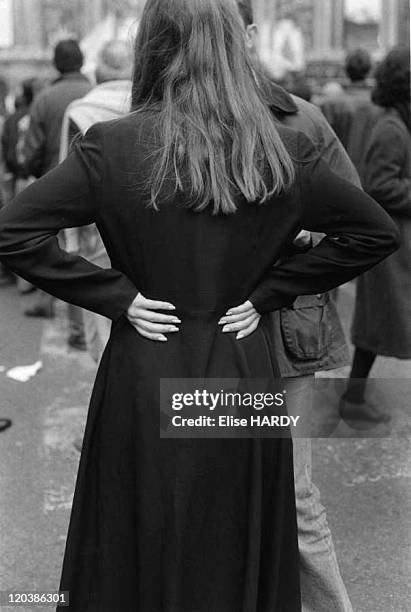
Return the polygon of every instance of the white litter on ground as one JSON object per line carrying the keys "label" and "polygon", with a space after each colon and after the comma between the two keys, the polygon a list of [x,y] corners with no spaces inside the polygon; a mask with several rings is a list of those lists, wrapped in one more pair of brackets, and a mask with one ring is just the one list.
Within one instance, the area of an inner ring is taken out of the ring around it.
{"label": "white litter on ground", "polygon": [[33,377],[42,369],[43,365],[42,361],[38,361],[32,365],[22,366],[18,366],[11,369],[7,371],[6,375],[7,377],[19,382],[27,382]]}

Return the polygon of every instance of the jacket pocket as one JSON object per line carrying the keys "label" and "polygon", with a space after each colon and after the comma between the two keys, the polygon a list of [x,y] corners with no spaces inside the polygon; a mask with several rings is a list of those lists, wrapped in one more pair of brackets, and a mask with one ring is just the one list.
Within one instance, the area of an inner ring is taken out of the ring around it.
{"label": "jacket pocket", "polygon": [[280,315],[281,329],[284,343],[287,350],[296,358],[302,360],[317,360],[323,358],[327,350],[330,330],[329,312],[326,306],[329,297],[326,293],[312,296],[301,296],[296,299],[292,308],[281,309]]}

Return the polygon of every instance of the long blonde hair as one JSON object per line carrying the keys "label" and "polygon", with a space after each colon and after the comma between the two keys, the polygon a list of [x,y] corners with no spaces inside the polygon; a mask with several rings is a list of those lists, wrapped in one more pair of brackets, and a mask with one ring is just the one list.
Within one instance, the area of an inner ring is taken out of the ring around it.
{"label": "long blonde hair", "polygon": [[176,188],[190,192],[190,205],[199,212],[212,204],[214,213],[231,213],[236,211],[236,197],[241,193],[248,202],[262,202],[288,188],[294,180],[295,172],[293,163],[277,131],[273,117],[260,92],[255,73],[246,49],[244,25],[235,0],[147,0],[143,13],[135,46],[135,63],[132,100],[133,110],[150,108],[154,104],[159,105],[159,133],[161,137],[161,146],[153,171],[151,185],[151,205],[157,209],[164,181],[172,174]]}

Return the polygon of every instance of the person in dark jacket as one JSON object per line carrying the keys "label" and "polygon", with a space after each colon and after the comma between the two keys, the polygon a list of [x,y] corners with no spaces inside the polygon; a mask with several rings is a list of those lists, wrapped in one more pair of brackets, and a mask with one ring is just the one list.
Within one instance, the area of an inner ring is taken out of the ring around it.
{"label": "person in dark jacket", "polygon": [[23,166],[22,150],[19,150],[22,144],[23,131],[22,124],[24,119],[29,116],[30,110],[36,93],[38,93],[41,87],[41,82],[36,78],[32,78],[24,81],[21,86],[21,93],[16,97],[15,108],[15,112],[8,117],[5,122],[2,135],[2,141],[3,155],[5,162],[6,170],[12,174],[14,181],[26,177],[26,170]]}
{"label": "person in dark jacket", "polygon": [[333,97],[332,99],[326,100],[321,104],[321,110],[343,144],[348,151],[355,149],[355,144],[358,140],[358,134],[352,131],[353,118],[358,114],[363,114],[368,121],[363,130],[366,134],[366,128],[371,120],[369,116],[371,104],[371,89],[366,79],[370,73],[372,66],[372,62],[370,54],[365,49],[356,49],[347,55],[345,64],[345,68],[349,83],[345,88],[342,95]]}
{"label": "person in dark jacket", "polygon": [[[71,102],[86,95],[91,88],[91,84],[81,72],[83,61],[83,55],[77,41],[69,39],[59,42],[56,46],[54,53],[54,65],[60,75],[56,81],[37,96],[31,108],[30,115],[30,124],[26,135],[24,151],[24,169],[27,176],[40,177],[59,164],[60,141],[62,124],[65,112]],[[26,316],[41,317],[50,317],[54,316],[53,298],[43,292],[39,292],[38,299],[34,306],[25,311]]]}
{"label": "person in dark jacket", "polygon": [[[24,80],[21,87],[21,92],[17,97],[15,103],[15,111],[6,119],[2,135],[2,148],[6,169],[9,174],[7,199],[10,200],[27,186],[28,181],[32,180],[27,174],[23,152],[25,139],[29,125],[29,119],[30,109],[34,99],[44,85],[42,80],[35,78]],[[17,283],[20,293],[24,294],[36,290],[33,286],[22,279],[17,279]]]}
{"label": "person in dark jacket", "polygon": [[[308,419],[315,419],[313,390],[315,372],[350,365],[349,353],[342,327],[333,298],[330,294],[299,295],[291,308],[287,307],[277,310],[270,315],[269,322],[277,359],[287,392],[289,411]],[[314,610],[318,612],[352,612],[352,607],[339,568],[331,534],[318,489],[312,481],[312,442],[309,435],[301,434],[294,439],[293,449],[297,518],[300,558],[300,574],[303,610]],[[267,101],[277,120],[283,124],[303,132],[316,144],[320,156],[337,175],[360,187],[360,178],[342,145],[318,108],[296,96],[291,96],[267,77],[263,84]],[[258,29],[253,19],[252,7],[249,0],[240,0],[239,6],[247,31],[247,42],[254,62],[258,65],[257,44]],[[309,247],[313,240],[316,245],[323,236],[304,232],[296,239],[296,252],[304,250],[308,233]],[[325,415],[332,422],[339,415],[336,407],[336,417]]]}
{"label": "person in dark jacket", "polygon": [[365,395],[367,378],[378,355],[404,359],[411,359],[411,126],[410,103],[410,57],[408,48],[398,48],[391,51],[377,69],[373,100],[380,108],[380,113],[369,138],[361,162],[361,173],[365,189],[392,217],[399,229],[401,236],[401,248],[385,261],[358,279],[355,309],[352,331],[352,342],[356,348],[348,388],[343,399],[341,410],[344,417],[357,420],[384,421],[390,418],[389,412],[367,400]]}
{"label": "person in dark jacket", "polygon": [[59,163],[61,128],[66,109],[71,102],[86,95],[91,88],[90,82],[81,72],[84,58],[78,42],[74,40],[63,40],[57,44],[54,53],[54,65],[60,76],[55,80],[53,84],[38,95],[31,109],[30,116],[30,126],[26,138],[24,154],[27,173],[38,179]]}
{"label": "person in dark jacket", "polygon": [[[136,41],[132,113],[118,120],[94,125],[61,165],[30,187],[0,214],[0,256],[10,267],[55,296],[108,317],[113,321],[110,339],[99,367],[88,417],[63,566],[61,591],[69,591],[71,611],[108,610],[263,612],[301,610],[291,438],[274,439],[159,439],[159,388],[161,378],[274,378],[279,375],[268,312],[292,305],[297,296],[328,291],[380,262],[398,247],[398,230],[386,212],[368,195],[332,173],[307,136],[276,123],[259,86],[260,81],[246,51],[244,31],[234,0],[147,0]],[[98,226],[113,267],[105,270],[59,248],[56,235],[61,229],[94,223]],[[302,253],[290,253],[289,248],[302,229],[326,234],[322,242]],[[239,339],[234,325],[222,321],[246,307],[257,327]]]}

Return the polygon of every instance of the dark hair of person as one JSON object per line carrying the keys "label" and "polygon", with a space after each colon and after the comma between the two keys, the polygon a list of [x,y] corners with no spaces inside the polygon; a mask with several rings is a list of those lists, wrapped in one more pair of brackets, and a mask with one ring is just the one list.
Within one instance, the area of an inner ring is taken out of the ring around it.
{"label": "dark hair of person", "polygon": [[241,16],[246,27],[254,23],[254,16],[252,4],[252,0],[237,0],[237,3]]}
{"label": "dark hair of person", "polygon": [[294,178],[294,165],[279,135],[271,112],[263,100],[245,44],[244,26],[235,0],[148,0],[144,9],[135,46],[135,63],[132,96],[132,110],[145,110],[157,105],[161,147],[153,170],[151,188],[151,205],[157,209],[157,202],[164,183],[172,172],[176,189],[183,190],[183,180],[191,195],[192,206],[199,211],[212,204],[214,212],[232,213],[236,210],[234,194],[241,193],[248,202],[264,201],[290,186]]}
{"label": "dark hair of person", "polygon": [[396,47],[390,51],[377,68],[375,74],[376,84],[372,96],[373,102],[381,107],[397,109],[408,130],[411,131],[410,103],[411,99],[410,92],[410,50],[406,47]]}
{"label": "dark hair of person", "polygon": [[83,65],[84,57],[77,40],[70,39],[60,41],[56,46],[54,53],[54,64],[57,70],[62,74],[79,71]]}
{"label": "dark hair of person", "polygon": [[346,72],[349,78],[353,82],[357,82],[365,80],[372,68],[372,62],[370,54],[365,49],[356,49],[348,54],[346,58],[345,67]]}

